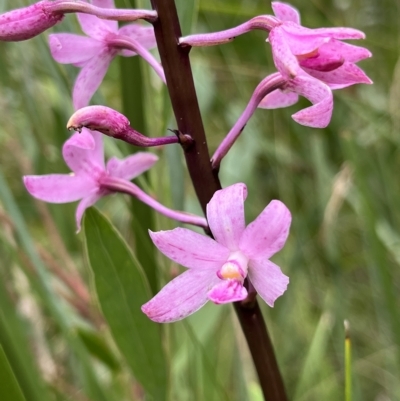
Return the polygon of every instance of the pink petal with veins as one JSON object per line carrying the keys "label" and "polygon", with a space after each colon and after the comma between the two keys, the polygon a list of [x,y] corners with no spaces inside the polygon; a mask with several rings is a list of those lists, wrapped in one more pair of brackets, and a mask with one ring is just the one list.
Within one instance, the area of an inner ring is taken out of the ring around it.
{"label": "pink petal with veins", "polygon": [[123,159],[122,160],[114,157],[110,159],[107,163],[107,170],[112,176],[121,178],[127,180],[131,180],[146,171],[150,168],[157,162],[158,158],[157,156],[151,153],[145,152],[138,152],[134,154]]}
{"label": "pink petal with veins", "polygon": [[244,205],[244,201],[247,196],[247,189],[244,184],[239,183],[215,192],[207,207],[207,217],[210,228],[216,241],[225,247],[232,251],[237,250],[240,238],[245,228]]}
{"label": "pink petal with veins", "polygon": [[153,242],[160,251],[169,258],[185,267],[194,269],[205,270],[212,270],[216,278],[216,272],[227,259],[230,253],[228,249],[218,243],[209,237],[205,236],[184,228],[176,228],[172,230],[155,232],[148,231]]}
{"label": "pink petal with veins", "polygon": [[293,92],[286,92],[278,89],[265,96],[258,106],[259,108],[272,109],[288,107],[298,102],[298,98],[299,98],[297,94]]}
{"label": "pink petal with veins", "polygon": [[255,220],[247,226],[240,240],[239,248],[248,258],[252,259],[269,258],[280,250],[284,245],[288,235],[291,222],[291,214],[285,205],[281,202],[273,199]]}
{"label": "pink petal with veins", "polygon": [[49,45],[52,56],[58,62],[64,64],[76,64],[85,63],[101,51],[104,46],[104,44],[96,40],[89,37],[79,35],[64,33],[54,34],[49,35]]}
{"label": "pink petal with veins", "polygon": [[283,294],[286,290],[290,279],[280,271],[282,270],[275,264],[268,260],[250,260],[248,275],[251,282],[257,292],[266,303],[273,308],[275,300]]}
{"label": "pink petal with veins", "polygon": [[272,48],[273,56],[274,63],[279,72],[286,78],[292,78],[296,76],[299,69],[298,61],[291,50],[285,37],[284,33],[281,28],[281,25],[271,31],[268,38]]}
{"label": "pink petal with veins", "polygon": [[302,125],[318,128],[325,128],[329,123],[332,115],[333,107],[333,97],[332,92],[328,85],[325,84],[317,79],[304,75],[297,77],[286,84],[286,89],[291,90],[300,95],[305,97],[313,103],[313,106],[304,109],[291,116],[297,122]]}
{"label": "pink petal with veins", "polygon": [[180,275],[170,282],[154,297],[148,302],[142,306],[142,310],[151,320],[161,323],[168,323],[183,319],[200,309],[208,300],[207,293],[219,280],[214,270],[189,270]]}
{"label": "pink petal with veins", "polygon": [[273,2],[272,1],[271,6],[276,17],[280,19],[282,21],[289,21],[293,22],[297,24],[300,24],[300,15],[297,9],[296,9],[288,4],[279,2]]}
{"label": "pink petal with veins", "polygon": [[30,194],[36,198],[45,201],[53,203],[64,203],[76,201],[89,194],[97,188],[97,183],[86,176],[79,176],[64,174],[49,174],[51,175],[33,176],[26,176],[23,178],[25,186]]}
{"label": "pink petal with veins", "polygon": [[372,80],[364,73],[365,72],[353,63],[345,63],[340,67],[332,71],[318,71],[307,68],[303,68],[308,74],[319,80],[325,82],[332,90],[344,88],[352,85],[361,83],[368,84],[372,84]]}
{"label": "pink petal with veins", "polygon": [[79,109],[88,105],[89,101],[100,85],[107,71],[109,65],[115,55],[115,51],[111,51],[107,49],[90,59],[81,70],[75,82],[73,93],[73,103],[75,109]]}
{"label": "pink petal with veins", "polygon": [[209,299],[216,304],[223,304],[231,302],[241,301],[247,297],[248,293],[241,283],[236,280],[229,279],[227,280],[223,280],[217,284],[209,291],[208,296]]}

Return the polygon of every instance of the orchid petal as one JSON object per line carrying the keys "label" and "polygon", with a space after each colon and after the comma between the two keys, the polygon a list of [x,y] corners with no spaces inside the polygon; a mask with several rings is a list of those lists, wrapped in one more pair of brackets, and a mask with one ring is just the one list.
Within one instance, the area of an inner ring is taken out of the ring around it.
{"label": "orchid petal", "polygon": [[26,176],[23,178],[25,186],[30,194],[36,198],[51,203],[64,203],[76,201],[86,196],[97,187],[96,182],[85,176],[62,174],[49,174],[51,175],[33,176]]}
{"label": "orchid petal", "polygon": [[[125,25],[119,29],[118,34],[120,35],[127,36],[139,42],[144,48],[149,49],[155,48],[157,45],[154,32],[154,28],[151,26],[145,26],[139,23],[132,23]],[[131,51],[130,53],[135,53]]]}
{"label": "orchid petal", "polygon": [[305,97],[313,103],[313,106],[304,109],[291,116],[297,122],[302,125],[318,128],[325,128],[329,123],[332,115],[333,107],[333,96],[329,86],[318,80],[308,76],[304,75],[289,81],[286,85],[286,89],[291,90],[300,95]]}
{"label": "orchid petal", "polygon": [[77,13],[77,17],[83,32],[87,35],[92,38],[100,41],[104,40],[107,35],[111,33],[116,33],[118,30],[118,25],[117,21],[113,21],[101,19],[93,15],[80,13]]}
{"label": "orchid petal", "polygon": [[230,279],[228,280],[223,280],[214,286],[208,293],[208,298],[216,304],[223,304],[233,302],[240,301],[246,298],[248,294],[247,290],[243,286],[239,281]]}
{"label": "orchid petal", "polygon": [[101,51],[104,45],[100,42],[89,37],[79,35],[64,33],[54,34],[49,35],[49,44],[51,53],[53,57],[58,63],[65,64],[76,64],[85,63]]}
{"label": "orchid petal", "polygon": [[170,282],[154,297],[148,302],[142,306],[142,310],[151,320],[161,323],[167,323],[180,320],[199,310],[208,300],[207,293],[219,280],[214,271],[208,270],[188,270],[180,275]]}
{"label": "orchid petal", "polygon": [[281,202],[273,199],[255,220],[247,226],[240,240],[239,247],[242,252],[250,259],[269,258],[280,250],[284,245],[288,236],[291,219],[291,215],[287,207]]}
{"label": "orchid petal", "polygon": [[307,28],[295,23],[287,21],[282,26],[285,32],[291,35],[296,35],[314,37],[322,37],[335,39],[342,40],[361,39],[365,39],[365,35],[362,31],[352,28],[341,27],[327,28],[321,28],[313,29]]}
{"label": "orchid petal", "polygon": [[183,266],[189,268],[203,270],[213,270],[215,275],[217,271],[227,259],[230,253],[229,250],[212,239],[208,237],[184,228],[176,228],[172,230],[155,232],[148,231],[153,242],[160,251],[169,258]]}
{"label": "orchid petal", "polygon": [[114,52],[110,52],[107,48],[99,54],[91,59],[81,70],[76,80],[73,91],[73,103],[75,109],[79,109],[88,105],[89,101],[100,85],[107,71],[109,65],[114,56]]}
{"label": "orchid petal", "polygon": [[94,139],[92,135],[88,129],[84,128],[80,133],[78,132],[74,132],[74,134],[65,142],[64,146],[68,144],[68,145],[73,146],[87,150],[93,150],[95,147],[95,143]]}
{"label": "orchid petal", "polygon": [[244,184],[239,183],[215,192],[207,207],[207,218],[212,233],[216,241],[232,251],[237,250],[240,238],[245,228],[244,205],[244,201],[247,196],[247,189]]}
{"label": "orchid petal", "polygon": [[287,92],[277,89],[264,97],[258,106],[259,108],[272,109],[288,107],[298,102],[299,97],[296,93],[292,92]]}
{"label": "orchid petal", "polygon": [[103,192],[97,190],[97,191],[84,197],[78,205],[77,209],[76,210],[75,217],[77,228],[77,233],[80,232],[81,228],[81,223],[83,215],[86,209],[93,205],[102,197],[108,194],[106,193],[108,192]]}
{"label": "orchid petal", "polygon": [[339,89],[350,86],[356,84],[362,83],[367,84],[372,84],[372,80],[364,73],[365,72],[353,63],[345,63],[340,67],[332,71],[320,71],[314,70],[307,68],[303,68],[306,72],[315,78],[325,83],[332,89]]}
{"label": "orchid petal", "polygon": [[[111,9],[115,8],[114,0],[92,0],[92,4],[95,6],[102,8],[107,8]],[[117,32],[118,30],[118,21],[108,20],[103,20],[102,22],[106,24],[111,32]]]}
{"label": "orchid petal", "polygon": [[316,53],[319,48],[330,41],[331,39],[327,37],[322,36],[302,35],[298,34],[298,35],[287,33],[284,25],[281,28],[281,33],[291,52],[299,58],[304,55],[307,57],[309,57]]}
{"label": "orchid petal", "polygon": [[269,35],[268,39],[271,45],[273,53],[273,57],[274,63],[279,72],[286,78],[292,78],[296,76],[299,68],[299,65],[297,60],[290,48],[286,39],[283,31],[280,25],[271,31]]}
{"label": "orchid petal", "polygon": [[275,300],[285,292],[289,282],[289,278],[281,272],[281,269],[275,264],[268,260],[250,260],[248,275],[251,282],[257,292],[266,303],[273,308]]}
{"label": "orchid petal", "polygon": [[91,131],[85,128],[82,128],[82,133],[85,131],[89,132],[89,133],[93,138],[95,146],[92,150],[91,157],[92,162],[99,166],[104,170],[105,169],[104,154],[104,149],[103,134],[97,131]]}
{"label": "orchid petal", "polygon": [[276,17],[282,21],[289,21],[293,22],[297,24],[300,24],[300,15],[297,9],[287,4],[279,2],[273,2],[272,1],[271,6]]}
{"label": "orchid petal", "polygon": [[326,57],[331,58],[335,56],[339,56],[346,61],[355,63],[372,56],[372,53],[366,48],[339,41],[332,38],[330,41],[324,44],[318,48],[318,57]]}
{"label": "orchid petal", "polygon": [[70,139],[66,141],[63,147],[63,157],[66,163],[71,170],[76,173],[81,173],[95,179],[104,173],[104,164],[103,147],[102,136],[98,132],[94,132],[92,137],[95,145],[93,149],[87,149],[77,146],[76,143],[79,143],[79,133],[75,133]]}
{"label": "orchid petal", "polygon": [[109,160],[107,164],[107,170],[111,176],[127,180],[131,180],[146,171],[150,168],[157,162],[158,158],[157,156],[151,153],[145,152],[139,152],[126,158],[121,160],[114,157]]}

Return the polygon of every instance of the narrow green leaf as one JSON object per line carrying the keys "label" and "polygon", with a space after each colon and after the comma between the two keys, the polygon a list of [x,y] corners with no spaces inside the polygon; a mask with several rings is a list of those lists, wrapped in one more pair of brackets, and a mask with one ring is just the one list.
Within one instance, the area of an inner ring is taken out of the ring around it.
{"label": "narrow green leaf", "polygon": [[[119,57],[122,107],[123,114],[128,117],[132,127],[145,135],[149,135],[148,129],[145,116],[145,93],[146,87],[149,83],[143,71],[145,62],[138,57]],[[158,291],[156,262],[152,248],[152,243],[148,235],[142,235],[149,229],[154,229],[154,211],[146,205],[133,198],[131,200],[131,208],[134,219],[133,224],[133,229],[135,240],[135,254],[143,267],[153,293],[154,295]],[[120,0],[116,2],[117,7],[143,8],[133,0],[124,1]],[[127,146],[127,152],[132,153],[137,150],[131,146]]]}
{"label": "narrow green leaf", "polygon": [[109,367],[112,371],[118,371],[120,368],[118,361],[113,354],[105,340],[95,331],[81,328],[77,328],[77,333],[91,354]]}
{"label": "narrow green leaf", "polygon": [[114,339],[122,354],[131,368],[135,376],[149,394],[156,400],[165,400],[167,395],[167,375],[165,358],[163,350],[160,327],[153,323],[142,313],[140,307],[151,298],[150,289],[143,270],[123,239],[107,218],[95,209],[91,207],[86,213],[84,222],[85,242],[88,257],[94,276],[97,294],[102,310],[111,330]]}
{"label": "narrow green leaf", "polygon": [[0,376],[2,385],[1,386],[0,394],[3,401],[25,401],[26,399],[24,396],[16,378],[9,363],[6,355],[1,345],[0,346]]}

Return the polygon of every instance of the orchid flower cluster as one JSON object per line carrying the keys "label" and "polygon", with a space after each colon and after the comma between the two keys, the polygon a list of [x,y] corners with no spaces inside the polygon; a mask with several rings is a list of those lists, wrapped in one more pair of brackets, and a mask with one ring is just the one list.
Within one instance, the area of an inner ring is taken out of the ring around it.
{"label": "orchid flower cluster", "polygon": [[[161,17],[156,10],[115,9],[113,0],[42,0],[30,6],[0,15],[0,41],[17,41],[30,39],[59,23],[67,13],[76,13],[84,35],[65,33],[50,34],[48,38],[51,55],[58,63],[71,64],[80,69],[72,91],[72,103],[75,110],[66,127],[76,132],[63,144],[62,155],[72,174],[33,175],[24,177],[24,184],[31,195],[46,202],[61,203],[80,201],[76,211],[76,224],[79,232],[84,211],[106,195],[114,193],[125,193],[138,199],[171,219],[203,228],[208,235],[203,235],[185,228],[149,233],[154,245],[171,260],[188,269],[171,281],[153,298],[141,308],[152,321],[167,323],[183,319],[198,310],[209,300],[216,304],[235,302],[253,302],[257,293],[270,307],[286,291],[289,279],[270,258],[284,247],[292,218],[288,208],[278,200],[272,200],[252,223],[246,226],[244,216],[244,203],[247,193],[246,184],[239,183],[215,191],[208,197],[207,218],[169,209],[147,194],[131,180],[152,167],[157,162],[157,155],[145,152],[139,152],[121,160],[114,157],[104,163],[103,135],[122,140],[135,146],[146,147],[180,144],[184,152],[189,151],[197,140],[190,133],[175,130],[175,135],[150,138],[132,128],[127,118],[117,111],[104,106],[89,106],[92,97],[101,84],[111,62],[118,55],[125,57],[140,56],[145,60],[171,92],[175,90],[165,70],[167,54],[160,53],[163,66],[150,51],[159,45],[160,39],[150,24],[156,25]],[[329,124],[333,110],[333,90],[344,88],[355,84],[372,82],[356,63],[371,56],[369,50],[343,41],[364,39],[364,33],[352,28],[330,28],[310,29],[302,26],[296,9],[285,3],[271,2],[274,15],[257,16],[238,26],[220,32],[191,35],[177,38],[176,46],[181,50],[192,47],[222,45],[252,30],[261,30],[267,33],[276,70],[264,78],[255,89],[244,111],[215,152],[207,167],[217,176],[222,160],[234,143],[257,108],[270,109],[294,105],[302,95],[313,104],[291,116],[295,122],[309,127],[324,128]],[[118,21],[128,22],[123,27],[118,27]]]}

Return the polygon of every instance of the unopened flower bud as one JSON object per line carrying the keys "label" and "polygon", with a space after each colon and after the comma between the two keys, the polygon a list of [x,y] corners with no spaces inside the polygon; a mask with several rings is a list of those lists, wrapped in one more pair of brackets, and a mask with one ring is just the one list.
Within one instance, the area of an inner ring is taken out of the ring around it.
{"label": "unopened flower bud", "polygon": [[87,106],[78,110],[72,115],[67,124],[67,128],[70,130],[75,130],[80,132],[82,128],[86,128],[98,131],[108,136],[120,138],[123,133],[130,129],[130,123],[127,117],[117,111],[105,106]]}
{"label": "unopened flower bud", "polygon": [[47,0],[43,0],[30,6],[10,11],[0,15],[0,40],[5,41],[20,41],[29,39],[41,33],[55,25],[63,19],[63,14],[58,12],[50,12],[46,7],[53,2]]}
{"label": "unopened flower bud", "polygon": [[188,147],[193,141],[191,137],[187,135],[182,135],[179,133],[175,136],[168,136],[157,138],[150,138],[140,133],[131,127],[128,119],[122,114],[106,106],[87,106],[78,110],[72,115],[67,124],[68,130],[75,130],[80,132],[82,128],[98,131],[108,136],[119,139],[136,146],[147,147],[157,146],[175,143],[181,143]]}

